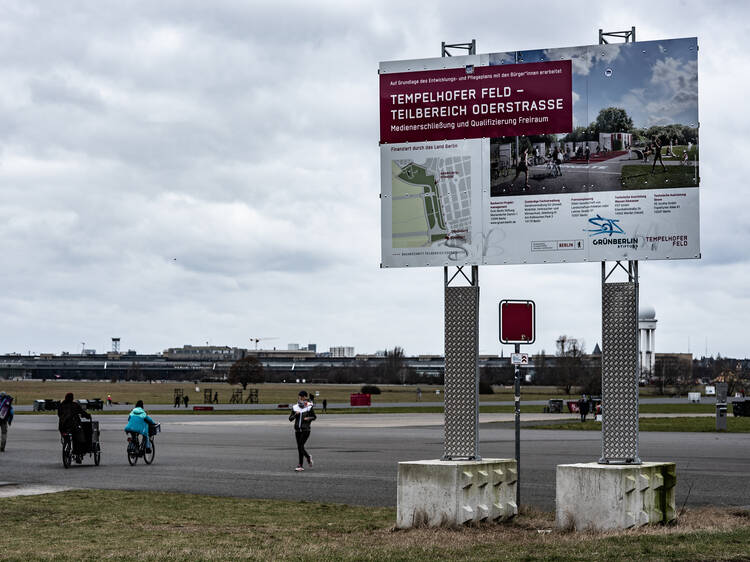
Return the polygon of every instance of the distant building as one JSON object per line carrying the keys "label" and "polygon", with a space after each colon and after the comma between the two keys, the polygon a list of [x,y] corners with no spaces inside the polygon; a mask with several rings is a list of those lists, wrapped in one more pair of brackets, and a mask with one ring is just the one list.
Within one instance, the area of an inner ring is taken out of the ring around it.
{"label": "distant building", "polygon": [[227,361],[235,361],[243,357],[243,350],[226,346],[199,346],[185,345],[180,348],[169,348],[163,352],[163,356],[173,360],[204,360]]}
{"label": "distant building", "polygon": [[653,376],[665,379],[669,381],[687,383],[693,383],[693,358],[691,353],[659,353],[654,355],[654,365]]}
{"label": "distant building", "polygon": [[348,346],[336,346],[329,348],[330,356],[335,358],[342,357],[355,357],[354,347]]}
{"label": "distant building", "polygon": [[655,316],[655,309],[651,306],[645,305],[639,309],[638,323],[639,339],[640,370],[642,379],[647,379],[654,372],[655,366],[655,331],[657,323]]}
{"label": "distant building", "polygon": [[289,351],[298,351],[300,348],[299,344],[295,343],[289,343],[287,349]]}

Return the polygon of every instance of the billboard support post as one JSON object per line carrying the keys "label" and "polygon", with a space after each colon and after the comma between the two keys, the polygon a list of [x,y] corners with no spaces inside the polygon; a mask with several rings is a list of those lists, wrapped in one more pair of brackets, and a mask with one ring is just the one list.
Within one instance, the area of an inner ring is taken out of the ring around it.
{"label": "billboard support post", "polygon": [[[517,469],[516,498],[516,505],[520,507],[520,478],[521,474],[520,465],[520,382],[520,365],[516,363],[514,371],[514,414],[515,436],[515,457]],[[516,354],[520,353],[520,344],[516,343],[514,347]]]}
{"label": "billboard support post", "polygon": [[[478,388],[479,277],[477,266],[471,266],[471,275],[467,276],[462,267],[458,267],[453,276],[449,276],[448,268],[444,267],[445,323],[444,426],[444,453],[442,460],[446,461],[459,460],[480,460],[478,432],[479,399]],[[461,280],[469,285],[450,285],[457,280]]]}
{"label": "billboard support post", "polygon": [[[599,464],[641,464],[638,451],[639,439],[638,414],[639,366],[638,343],[638,302],[639,298],[638,261],[629,261],[626,268],[619,260],[608,272],[606,261],[601,264],[602,302],[602,453]],[[627,282],[607,282],[618,269],[627,273]]]}
{"label": "billboard support post", "polygon": [[[479,406],[478,383],[479,279],[478,266],[472,266],[469,278],[462,267],[458,267],[451,277],[447,265],[444,269],[444,291],[445,305],[444,314],[445,346],[444,403],[445,418],[444,429],[444,451],[443,460],[453,460],[458,459],[479,460],[478,427]],[[470,42],[454,44],[441,43],[441,57],[450,57],[452,49],[460,49],[471,55],[476,55],[476,39]],[[469,286],[450,286],[453,281],[462,278]]]}
{"label": "billboard support post", "polygon": [[[638,410],[639,373],[640,369],[638,327],[639,292],[638,261],[627,261],[627,269],[617,260],[608,274],[606,264],[603,260],[601,267],[602,301],[602,452],[599,464],[642,464],[638,455],[639,435]],[[599,29],[599,44],[607,44],[606,37],[624,38],[625,42],[635,42],[635,26],[630,31],[608,32]],[[617,268],[627,272],[627,281],[623,283],[606,283]]]}

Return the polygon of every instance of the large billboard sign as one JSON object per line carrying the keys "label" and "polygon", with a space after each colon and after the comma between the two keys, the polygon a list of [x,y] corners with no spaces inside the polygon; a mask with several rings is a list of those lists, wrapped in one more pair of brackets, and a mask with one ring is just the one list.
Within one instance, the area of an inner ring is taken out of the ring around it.
{"label": "large billboard sign", "polygon": [[699,219],[697,42],[695,38],[389,62],[380,64],[380,111],[382,267],[502,264],[700,258]]}

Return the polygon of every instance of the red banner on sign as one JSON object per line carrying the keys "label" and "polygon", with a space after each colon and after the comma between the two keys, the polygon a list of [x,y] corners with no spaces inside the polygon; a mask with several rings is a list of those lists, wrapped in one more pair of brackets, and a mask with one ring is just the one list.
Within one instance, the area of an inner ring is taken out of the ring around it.
{"label": "red banner on sign", "polygon": [[566,133],[572,131],[572,68],[570,60],[535,63],[411,72],[380,75],[380,109],[381,143],[392,143],[541,134]]}

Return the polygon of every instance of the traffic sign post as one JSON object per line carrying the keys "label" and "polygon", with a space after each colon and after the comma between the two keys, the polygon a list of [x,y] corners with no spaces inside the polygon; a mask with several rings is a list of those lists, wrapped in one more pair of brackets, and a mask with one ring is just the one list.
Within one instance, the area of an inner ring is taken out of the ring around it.
{"label": "traffic sign post", "polygon": [[517,466],[516,505],[520,507],[520,479],[521,474],[520,465],[520,366],[529,364],[529,355],[520,353],[520,345],[533,343],[535,339],[535,302],[528,300],[503,300],[499,302],[500,343],[513,344],[515,353],[511,355],[511,362],[514,366],[515,450],[515,458]]}

